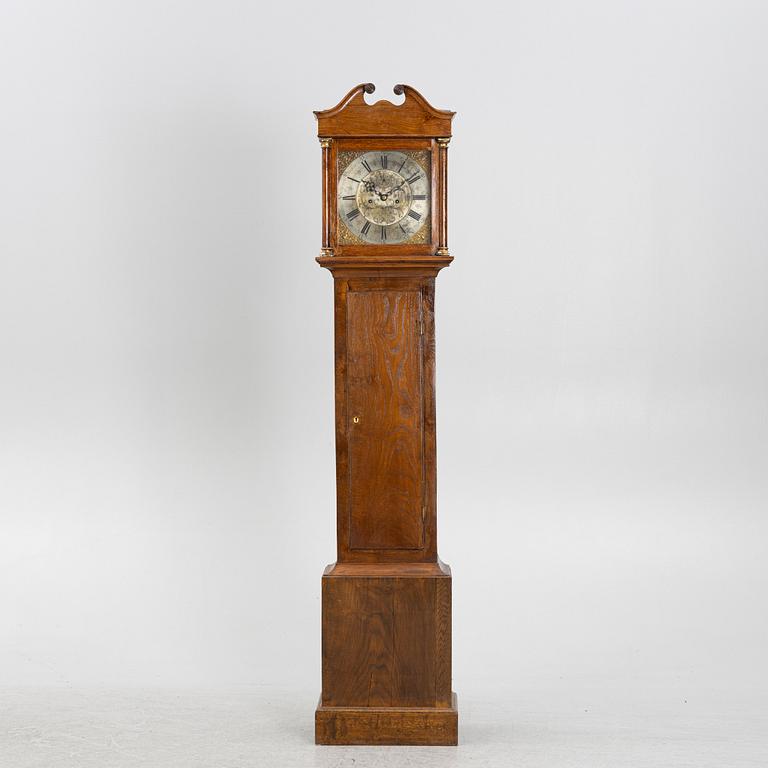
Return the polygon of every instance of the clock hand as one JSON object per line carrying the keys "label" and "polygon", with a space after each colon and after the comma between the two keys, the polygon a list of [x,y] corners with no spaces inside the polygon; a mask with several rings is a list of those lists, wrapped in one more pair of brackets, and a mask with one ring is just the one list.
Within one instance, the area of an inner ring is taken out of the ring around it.
{"label": "clock hand", "polygon": [[384,196],[382,199],[392,194],[402,188],[407,182],[407,180],[403,180],[398,186],[390,189],[383,193],[381,192],[377,192],[381,198],[383,194]]}
{"label": "clock hand", "polygon": [[405,182],[403,183],[393,189],[388,190],[384,193],[378,192],[379,196],[382,200],[386,200],[389,196],[393,194],[401,188]]}

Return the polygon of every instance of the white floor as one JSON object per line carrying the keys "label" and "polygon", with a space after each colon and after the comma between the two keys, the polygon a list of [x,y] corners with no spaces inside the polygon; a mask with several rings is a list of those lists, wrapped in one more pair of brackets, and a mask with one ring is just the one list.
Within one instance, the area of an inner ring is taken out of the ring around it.
{"label": "white floor", "polygon": [[617,705],[551,704],[543,695],[533,703],[530,696],[478,697],[460,694],[460,746],[456,748],[352,747],[318,747],[313,744],[314,693],[261,688],[174,691],[143,689],[100,690],[94,689],[26,688],[0,690],[0,767],[5,768],[119,768],[141,766],[156,768],[312,767],[317,768],[393,768],[431,766],[586,768],[677,768],[735,768],[768,766],[768,709],[730,704],[720,710],[716,703],[638,701]]}

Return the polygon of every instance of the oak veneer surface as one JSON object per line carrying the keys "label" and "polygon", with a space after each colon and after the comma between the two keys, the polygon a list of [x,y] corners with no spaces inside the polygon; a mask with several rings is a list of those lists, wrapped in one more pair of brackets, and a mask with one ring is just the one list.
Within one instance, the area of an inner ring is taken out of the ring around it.
{"label": "oak veneer surface", "polygon": [[411,576],[424,576],[450,578],[451,574],[450,566],[438,559],[436,562],[415,562],[355,563],[338,562],[328,565],[324,571],[323,576],[334,577],[346,576],[371,577],[396,576],[400,577]]}
{"label": "oak veneer surface", "polygon": [[315,740],[316,744],[339,745],[412,745],[455,746],[458,742],[458,716],[456,695],[453,694],[450,706],[442,709],[409,707],[398,708],[384,707],[339,708],[327,707],[320,703],[316,711],[315,726]]}
{"label": "oak veneer surface", "polygon": [[349,480],[350,546],[354,549],[416,549],[423,546],[423,522],[424,494],[421,337],[421,291],[350,291],[347,295],[347,384],[348,412],[352,421],[349,427]]}
{"label": "oak veneer surface", "polygon": [[448,707],[451,701],[450,676],[451,632],[450,627],[451,579],[443,573],[430,576],[381,577],[377,576],[324,576],[322,596],[323,637],[322,646],[322,704],[326,706],[347,707],[385,706]]}
{"label": "oak veneer surface", "polygon": [[339,562],[436,562],[436,488],[434,370],[434,265],[415,266],[407,275],[395,267],[359,269],[334,275],[336,398],[337,537]]}

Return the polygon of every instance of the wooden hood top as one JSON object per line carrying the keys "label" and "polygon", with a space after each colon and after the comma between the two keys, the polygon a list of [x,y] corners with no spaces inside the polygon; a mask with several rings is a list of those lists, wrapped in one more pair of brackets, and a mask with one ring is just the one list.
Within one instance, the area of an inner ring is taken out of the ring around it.
{"label": "wooden hood top", "polygon": [[423,137],[451,137],[451,120],[455,112],[436,109],[415,89],[408,85],[398,84],[393,89],[396,95],[405,94],[405,100],[400,106],[382,99],[371,106],[365,102],[364,93],[372,94],[376,87],[371,83],[363,83],[352,88],[337,105],[329,109],[314,112],[318,122],[318,137],[392,137],[396,136]]}

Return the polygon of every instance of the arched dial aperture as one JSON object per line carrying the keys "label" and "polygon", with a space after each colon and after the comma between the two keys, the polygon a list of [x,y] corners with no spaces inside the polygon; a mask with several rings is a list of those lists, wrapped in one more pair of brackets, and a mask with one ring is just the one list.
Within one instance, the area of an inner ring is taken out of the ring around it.
{"label": "arched dial aperture", "polygon": [[341,172],[337,183],[338,205],[338,217],[353,234],[369,244],[396,244],[408,241],[423,227],[429,218],[430,204],[430,187],[428,175],[419,163],[406,153],[390,150],[364,152],[353,159]]}

